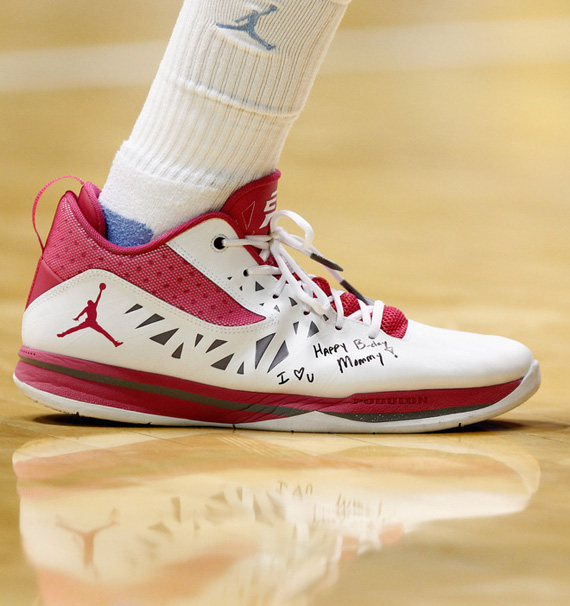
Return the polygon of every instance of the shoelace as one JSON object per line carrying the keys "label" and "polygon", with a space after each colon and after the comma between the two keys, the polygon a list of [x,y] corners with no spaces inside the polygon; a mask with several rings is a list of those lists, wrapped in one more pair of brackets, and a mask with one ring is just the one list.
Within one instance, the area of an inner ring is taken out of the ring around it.
{"label": "shoelace", "polygon": [[[360,321],[371,328],[368,335],[372,340],[377,337],[381,329],[384,307],[383,301],[373,301],[363,296],[341,276],[342,267],[323,256],[313,245],[314,233],[312,226],[298,214],[292,211],[282,210],[274,213],[270,222],[270,233],[266,235],[247,236],[242,239],[224,239],[222,244],[227,247],[238,246],[250,246],[260,249],[260,256],[265,264],[252,266],[246,270],[248,275],[270,275],[279,276],[272,294],[277,299],[287,284],[293,289],[296,299],[304,305],[307,314],[309,309],[321,316],[336,313],[335,328],[340,331],[343,327],[346,319]],[[331,288],[329,296],[318,284],[319,279],[306,273],[284,247],[298,251],[324,266],[333,278],[348,292],[356,296],[360,308],[349,315],[345,317],[342,296],[346,292]],[[277,224],[281,217],[287,217],[297,224],[304,233],[304,238],[289,232]],[[277,265],[266,263],[271,257]]]}

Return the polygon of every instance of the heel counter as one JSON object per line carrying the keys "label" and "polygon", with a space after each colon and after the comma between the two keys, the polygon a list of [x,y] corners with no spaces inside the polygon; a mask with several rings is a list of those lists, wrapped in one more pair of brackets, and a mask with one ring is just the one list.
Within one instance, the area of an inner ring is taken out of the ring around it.
{"label": "heel counter", "polygon": [[[66,224],[66,219],[64,216],[65,208],[69,203],[68,196],[74,196],[73,192],[66,192],[59,202],[55,212],[54,217],[44,245],[35,225],[35,215],[34,218],[34,227],[42,249],[42,253],[38,262],[26,304],[26,309],[37,298],[55,286],[64,281],[50,266],[48,263],[52,263],[54,255],[53,247],[54,239],[62,230],[62,224]],[[57,258],[57,251],[55,255]]]}
{"label": "heel counter", "polygon": [[37,266],[26,304],[26,308],[37,298],[52,288],[63,282],[64,281],[60,278],[50,269],[42,255],[39,260]]}

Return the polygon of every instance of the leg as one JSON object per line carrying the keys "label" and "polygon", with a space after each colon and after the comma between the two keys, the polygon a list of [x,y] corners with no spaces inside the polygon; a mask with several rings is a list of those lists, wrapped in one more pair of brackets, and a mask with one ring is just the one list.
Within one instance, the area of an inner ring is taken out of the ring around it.
{"label": "leg", "polygon": [[90,327],[91,325],[86,322],[81,323],[83,324],[78,325],[67,330],[62,333],[59,333],[57,336],[61,338],[73,333]]}
{"label": "leg", "polygon": [[116,348],[117,347],[123,344],[123,343],[116,340],[104,329],[99,325],[95,323],[92,327],[92,328],[101,334],[114,344]]}
{"label": "leg", "polygon": [[[325,53],[350,0],[288,0],[266,8],[261,1],[260,11],[252,11],[242,0],[186,0],[150,93],[131,135],[117,154],[101,198],[108,225],[108,239],[123,245],[140,244],[204,212],[220,208],[231,193],[243,185],[274,171],[291,125],[303,107]],[[232,24],[239,20],[242,24],[228,28],[219,24]]]}

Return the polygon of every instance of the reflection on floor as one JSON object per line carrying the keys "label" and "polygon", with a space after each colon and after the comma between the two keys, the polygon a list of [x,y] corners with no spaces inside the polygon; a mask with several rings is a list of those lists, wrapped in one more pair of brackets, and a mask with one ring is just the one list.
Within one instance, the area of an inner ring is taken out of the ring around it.
{"label": "reflection on floor", "polygon": [[304,605],[312,603],[314,594],[335,581],[339,563],[371,550],[387,549],[421,524],[438,520],[463,519],[511,514],[525,509],[538,487],[540,472],[536,460],[508,438],[487,435],[371,436],[360,439],[341,436],[280,435],[238,431],[150,429],[144,434],[120,431],[74,439],[46,438],[29,441],[13,455],[21,505],[21,531],[26,554],[36,572],[44,603],[71,606],[214,604]]}

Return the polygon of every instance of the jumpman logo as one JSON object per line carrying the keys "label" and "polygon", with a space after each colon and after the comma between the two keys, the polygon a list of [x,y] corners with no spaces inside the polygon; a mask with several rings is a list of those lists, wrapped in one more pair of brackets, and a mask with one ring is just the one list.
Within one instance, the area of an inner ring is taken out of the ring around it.
{"label": "jumpman logo", "polygon": [[86,306],[83,310],[73,321],[78,321],[85,314],[85,320],[80,324],[71,328],[64,332],[58,334],[57,336],[61,338],[83,329],[91,328],[104,336],[117,347],[123,344],[123,343],[116,340],[105,330],[101,327],[97,321],[97,307],[100,301],[103,290],[106,288],[106,284],[102,283],[99,286],[99,293],[97,298],[95,301],[89,300]]}
{"label": "jumpman logo", "polygon": [[258,42],[268,50],[273,50],[277,47],[268,43],[259,36],[255,30],[260,19],[260,18],[268,15],[278,10],[277,6],[272,4],[268,9],[262,12],[255,10],[241,18],[238,19],[233,22],[235,24],[226,24],[216,23],[217,27],[233,30],[246,32],[253,40]]}

